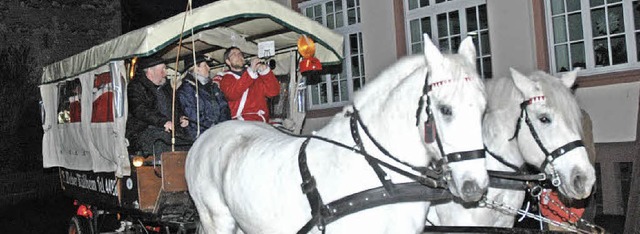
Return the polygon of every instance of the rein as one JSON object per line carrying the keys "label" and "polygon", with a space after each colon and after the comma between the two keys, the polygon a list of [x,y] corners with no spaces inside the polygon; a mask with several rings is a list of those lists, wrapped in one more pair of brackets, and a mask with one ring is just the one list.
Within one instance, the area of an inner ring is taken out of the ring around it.
{"label": "rein", "polygon": [[546,169],[546,167],[550,165],[552,168],[553,173],[551,177],[553,186],[557,187],[562,183],[557,173],[553,167],[552,162],[556,159],[562,156],[568,152],[576,148],[580,147],[584,147],[582,140],[578,140],[567,143],[551,152],[548,151],[541,141],[529,117],[526,107],[532,103],[545,100],[545,96],[536,96],[522,102],[520,106],[521,111],[520,116],[517,121],[515,131],[513,137],[508,140],[510,141],[518,137],[519,132],[523,118],[527,125],[534,139],[538,146],[542,151],[545,155],[545,159],[540,167],[543,174]]}
{"label": "rein", "polygon": [[[363,149],[354,148],[333,140],[323,137],[312,135],[295,135],[279,127],[273,126],[277,130],[290,136],[306,138],[299,149],[298,162],[301,178],[302,176],[301,190],[306,196],[311,208],[312,217],[297,233],[307,233],[315,226],[324,233],[326,225],[344,216],[363,210],[383,205],[401,202],[406,202],[429,201],[451,199],[452,196],[446,188],[446,182],[437,172],[429,173],[432,175],[419,176],[394,166],[378,159],[369,154]],[[309,143],[312,138],[326,142],[346,149],[362,155],[372,167],[378,176],[383,186],[367,190],[344,197],[325,205],[319,193],[315,179],[311,174],[308,167],[306,149]],[[383,166],[415,181],[408,183],[394,184],[390,181],[386,179],[386,174],[377,174],[380,172],[384,173],[380,167]],[[350,114],[351,122],[353,122],[356,115]],[[389,153],[385,148],[384,152]]]}

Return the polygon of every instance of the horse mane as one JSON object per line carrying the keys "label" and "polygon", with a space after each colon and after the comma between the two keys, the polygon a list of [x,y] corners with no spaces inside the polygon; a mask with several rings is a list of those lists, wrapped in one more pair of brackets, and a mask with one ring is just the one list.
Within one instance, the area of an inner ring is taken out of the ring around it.
{"label": "horse mane", "polygon": [[[427,64],[423,55],[413,55],[402,58],[386,69],[370,82],[362,89],[357,92],[354,97],[354,103],[358,103],[359,106],[363,103],[369,103],[379,101],[383,101],[378,97],[388,97],[399,85],[404,79],[418,75],[413,73],[422,72],[421,68],[425,68]],[[459,92],[464,92],[464,87],[470,87],[479,90],[484,94],[484,83],[480,77],[470,79],[466,82],[452,82],[446,85],[456,85],[453,91],[437,93],[443,100],[449,100],[461,95]],[[461,71],[467,74],[478,74],[475,70],[475,65],[469,64],[461,55],[455,54],[442,54],[450,63],[454,60],[456,64],[463,64]],[[448,79],[460,80],[465,78],[464,74],[457,74],[459,70],[455,70]],[[441,80],[434,80],[434,76],[430,76],[428,82],[432,84]],[[437,88],[432,91],[439,92]],[[422,86],[416,88],[421,90]],[[466,83],[471,85],[463,85]]]}
{"label": "horse mane", "polygon": [[[573,130],[582,133],[581,122],[581,112],[576,100],[572,93],[561,83],[560,79],[550,75],[542,71],[537,71],[527,76],[532,80],[538,83],[545,96],[547,107],[558,113],[562,113],[562,120]],[[507,108],[519,108],[519,104],[524,100],[523,94],[516,87],[512,79],[506,77],[489,80],[496,85],[487,85],[488,100],[492,100],[488,104],[487,111],[495,111]],[[515,115],[520,112],[514,111],[510,111]],[[517,103],[513,103],[515,99]]]}

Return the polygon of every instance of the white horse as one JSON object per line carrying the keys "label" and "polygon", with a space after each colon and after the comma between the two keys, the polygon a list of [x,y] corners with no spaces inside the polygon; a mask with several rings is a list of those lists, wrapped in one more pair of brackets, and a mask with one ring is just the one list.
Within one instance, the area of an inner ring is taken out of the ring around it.
{"label": "white horse", "polygon": [[[295,233],[312,218],[310,202],[301,189],[300,151],[306,152],[306,165],[314,183],[304,183],[316,188],[323,202],[330,202],[361,191],[382,186],[382,182],[364,157],[353,150],[315,139],[303,147],[304,138],[286,135],[263,123],[228,121],[208,130],[196,140],[188,155],[185,174],[190,193],[199,213],[201,231],[207,233]],[[362,145],[359,150],[365,149],[376,159],[409,171],[411,167],[426,167],[433,160],[441,157],[437,144],[425,136],[425,123],[428,117],[427,110],[432,111],[431,125],[435,121],[441,149],[451,158],[449,164],[451,181],[449,186],[452,193],[468,201],[479,200],[486,191],[488,179],[482,158],[456,162],[454,156],[483,149],[481,123],[481,118],[485,108],[484,85],[475,68],[476,52],[471,39],[467,38],[461,44],[457,55],[442,55],[425,34],[425,54],[402,59],[381,73],[355,96],[353,106],[348,106],[315,134],[351,146],[359,144],[351,135],[350,120],[357,108],[359,119],[368,128],[369,136],[362,135]],[[350,214],[326,225],[325,231],[329,233],[418,233],[423,231],[428,202],[422,201],[384,205]],[[396,184],[413,181],[406,176],[385,168],[386,179]],[[374,140],[399,160],[394,160],[387,156],[376,146]],[[366,128],[356,126],[355,132],[364,132]],[[320,232],[316,227],[309,232]],[[429,85],[425,85],[427,74]]]}
{"label": "white horse", "polygon": [[[486,165],[488,170],[515,172],[515,169],[501,162],[495,157],[489,155],[489,151],[501,158],[509,164],[519,167],[526,163],[538,167],[546,173],[555,176],[560,183],[559,191],[567,197],[575,199],[584,199],[590,195],[595,179],[595,171],[588,159],[587,150],[576,140],[581,140],[581,112],[575,99],[569,89],[576,79],[577,71],[567,72],[559,79],[542,72],[536,72],[527,77],[512,69],[512,79],[502,78],[486,82],[488,99],[487,110],[483,122],[483,134],[487,150]],[[442,204],[432,204],[428,219],[437,226],[480,226],[513,227],[516,213],[502,212],[488,208],[459,202],[450,202]],[[487,200],[499,203],[518,209],[522,206],[525,196],[525,189],[512,189],[496,188],[491,184],[486,196]],[[539,144],[533,137],[532,128],[539,139]],[[547,156],[544,151],[550,154],[557,153],[553,156]],[[525,122],[527,117],[530,121],[531,126]]]}

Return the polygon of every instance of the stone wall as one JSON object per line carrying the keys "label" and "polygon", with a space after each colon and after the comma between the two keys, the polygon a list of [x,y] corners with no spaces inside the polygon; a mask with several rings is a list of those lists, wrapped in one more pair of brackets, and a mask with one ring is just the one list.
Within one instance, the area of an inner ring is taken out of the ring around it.
{"label": "stone wall", "polygon": [[[27,79],[28,84],[3,90],[0,101],[3,112],[12,112],[0,114],[0,121],[3,126],[0,133],[0,198],[0,207],[17,203],[22,200],[41,199],[60,192],[60,184],[56,169],[43,169],[41,152],[42,132],[37,102],[39,98],[39,90],[36,88],[42,75],[42,67],[83,51],[120,35],[121,31],[121,12],[120,1],[106,0],[1,0],[0,5],[0,51],[28,51],[26,56],[20,53],[3,53],[3,55],[19,54],[20,58],[8,58],[0,59],[4,69],[19,69],[10,75],[5,71],[0,71],[0,86],[6,87]],[[16,68],[15,61],[31,61],[29,66]],[[19,116],[16,118],[4,118],[7,116]]]}
{"label": "stone wall", "polygon": [[34,74],[39,80],[43,66],[65,58],[120,35],[121,31],[120,16],[120,1],[104,0],[59,0],[55,1],[45,0],[2,0],[0,4],[0,45],[5,46],[10,45],[14,46],[23,45],[30,45],[35,64],[38,68]]}

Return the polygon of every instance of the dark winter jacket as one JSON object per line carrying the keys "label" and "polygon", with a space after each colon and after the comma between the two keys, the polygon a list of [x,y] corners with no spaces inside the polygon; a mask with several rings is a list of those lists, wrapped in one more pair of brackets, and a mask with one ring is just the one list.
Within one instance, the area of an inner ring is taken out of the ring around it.
{"label": "dark winter jacket", "polygon": [[[197,127],[198,117],[196,114],[199,108],[200,134],[210,127],[219,123],[230,119],[230,110],[227,102],[218,86],[212,82],[204,84],[198,83],[198,94],[199,98],[196,98],[196,81],[192,74],[187,74],[184,79],[182,84],[177,92],[178,99],[185,114],[190,120],[187,129],[189,136],[195,139],[197,134]],[[196,101],[198,99],[199,107],[196,106]]]}
{"label": "dark winter jacket", "polygon": [[[138,134],[150,126],[152,126],[164,129],[164,125],[167,121],[171,121],[172,91],[168,81],[165,85],[158,86],[142,75],[137,75],[128,85],[127,89],[128,103],[128,115],[126,127],[126,138],[131,142],[137,142]],[[184,135],[179,126],[179,117],[183,115],[179,106],[176,102],[176,135]]]}

